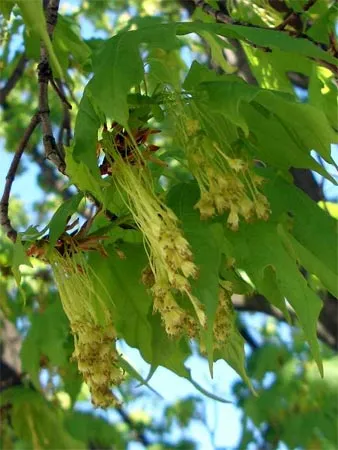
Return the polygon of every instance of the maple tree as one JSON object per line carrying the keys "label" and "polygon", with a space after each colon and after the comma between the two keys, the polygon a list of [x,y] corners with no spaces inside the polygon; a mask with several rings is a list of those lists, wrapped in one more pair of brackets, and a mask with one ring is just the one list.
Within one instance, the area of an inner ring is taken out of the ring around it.
{"label": "maple tree", "polygon": [[[211,376],[215,362],[222,359],[242,377],[233,389],[246,420],[252,420],[252,428],[244,426],[239,449],[263,439],[274,448],[281,441],[293,447],[335,446],[337,437],[332,425],[338,408],[334,400],[337,338],[337,226],[333,205],[328,203],[313,174],[336,185],[332,145],[337,143],[337,43],[334,29],[338,5],[330,1],[276,0],[182,1],[81,2],[74,10],[65,11],[58,0],[1,0],[0,4],[2,137],[6,149],[13,153],[0,204],[1,237],[0,274],[1,322],[14,324],[22,345],[20,369],[2,359],[3,393],[1,404],[3,446],[19,448],[125,448],[133,438],[147,446],[156,443],[164,448],[192,448],[193,442],[165,443],[162,426],[151,428],[156,438],[151,442],[144,435],[145,426],[130,419],[122,407],[128,400],[128,386],[136,381],[147,386],[157,368],[161,366],[190,381],[204,395],[216,401],[226,401],[197,384],[185,363],[195,352],[207,360]],[[45,193],[53,192],[55,201],[35,206],[40,218],[28,227],[11,192],[24,151],[41,172],[37,180]],[[277,326],[263,328],[264,345],[258,346],[241,316],[241,311],[258,311],[295,326],[290,347],[283,343]],[[91,414],[82,414],[73,408],[86,382],[94,407],[116,408],[132,435]],[[167,432],[171,428],[170,413],[184,426],[197,414],[199,400],[191,398],[167,410]],[[151,369],[145,380],[116,346],[122,341],[138,350]],[[90,23],[100,37],[85,38],[80,28]],[[279,372],[274,384],[267,387],[264,376],[270,372]],[[297,441],[305,420],[314,428]],[[51,386],[43,386],[41,371],[48,372]],[[72,406],[64,406],[61,395],[66,393]],[[245,342],[252,348],[246,362]],[[258,439],[252,431],[255,427],[262,435]],[[28,331],[21,320],[29,320]]]}

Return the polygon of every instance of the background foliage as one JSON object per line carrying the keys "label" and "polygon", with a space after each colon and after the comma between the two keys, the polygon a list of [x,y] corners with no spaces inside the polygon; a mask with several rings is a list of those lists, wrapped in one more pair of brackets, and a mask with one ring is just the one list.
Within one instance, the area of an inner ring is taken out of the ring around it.
{"label": "background foliage", "polygon": [[[226,440],[227,410],[216,405],[231,399],[240,411],[242,429],[235,448],[337,448],[338,313],[337,308],[337,226],[335,155],[337,139],[337,46],[335,26],[337,14],[336,2],[292,0],[165,1],[161,0],[100,2],[14,1],[1,0],[0,5],[1,42],[0,135],[3,156],[13,158],[4,186],[0,207],[1,388],[1,443],[3,448],[114,448],[193,449],[199,446],[193,430],[205,430],[202,446],[220,447]],[[154,391],[152,375],[163,367],[190,383],[187,394],[176,401],[163,399],[165,385]],[[38,185],[30,191],[41,199],[28,199],[28,185],[18,189],[22,200],[10,195],[13,181],[25,174]],[[210,374],[227,372],[224,361],[238,374],[230,387],[211,381]],[[99,406],[113,405],[106,412],[89,406],[90,397]],[[211,371],[207,381],[197,373],[207,368]],[[210,424],[210,407],[214,405],[215,424]],[[191,370],[190,361],[197,361],[197,370]]]}

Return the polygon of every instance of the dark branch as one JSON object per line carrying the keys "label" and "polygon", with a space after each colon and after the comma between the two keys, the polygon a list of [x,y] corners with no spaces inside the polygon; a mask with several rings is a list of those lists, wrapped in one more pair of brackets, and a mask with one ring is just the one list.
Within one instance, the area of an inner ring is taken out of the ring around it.
{"label": "dark branch", "polygon": [[[299,17],[299,13],[292,11],[292,12],[288,14],[286,18],[283,21],[283,22],[276,27],[276,30],[283,31],[286,27],[286,26],[290,25],[297,29],[298,31],[302,32],[302,22]],[[303,13],[307,11],[315,4],[317,0],[310,0],[304,5],[303,9]]]}
{"label": "dark branch", "polygon": [[10,77],[8,79],[6,83],[3,88],[0,89],[0,105],[4,108],[6,108],[7,104],[7,97],[11,91],[12,91],[23,74],[28,60],[24,52],[20,57],[16,66]]}
{"label": "dark branch", "polygon": [[269,0],[269,3],[272,8],[279,12],[286,13],[290,14],[292,11],[285,2],[286,1],[280,0]]}
{"label": "dark branch", "polygon": [[203,0],[193,0],[196,6],[197,7],[201,8],[207,15],[209,15],[215,19],[216,21],[221,22],[227,24],[234,24],[235,22],[231,17],[227,15],[223,12],[215,9],[205,1]]}
{"label": "dark branch", "polygon": [[323,194],[311,171],[307,169],[291,168],[290,171],[292,175],[294,180],[294,184],[311,198],[316,203],[324,199]]}
{"label": "dark branch", "polygon": [[[72,109],[72,106],[68,101],[62,88],[58,86],[58,85],[54,78],[51,78],[50,81],[53,88],[56,93],[60,99],[62,103],[68,110]],[[61,83],[60,86],[62,86]]]}
{"label": "dark branch", "polygon": [[22,384],[21,377],[21,376],[17,374],[17,372],[4,361],[1,358],[0,363],[0,392],[15,386],[20,385]]}
{"label": "dark branch", "polygon": [[[64,98],[63,105],[63,117],[62,122],[59,129],[58,142],[58,146],[64,156],[64,144],[69,147],[72,136],[71,123],[71,118],[70,114],[69,109],[71,109],[71,105],[67,101],[62,82],[60,81],[58,84],[54,82],[56,87],[58,88],[59,95],[60,99]],[[65,133],[65,139],[63,138]]]}
{"label": "dark branch", "polygon": [[[55,140],[50,119],[49,113],[48,86],[49,82],[52,78],[52,71],[49,62],[48,53],[45,45],[41,42],[40,57],[40,62],[38,66],[39,98],[39,111],[42,127],[43,141],[46,157],[54,164],[61,173],[65,173],[66,165],[62,153],[58,147]],[[47,30],[50,38],[52,39],[54,29],[57,22],[57,13],[59,5],[59,0],[52,0],[44,2],[45,6],[46,4],[45,13],[47,25]]]}
{"label": "dark branch", "polygon": [[[281,311],[273,306],[260,294],[256,294],[250,297],[235,294],[232,297],[232,302],[236,310],[242,312],[263,313],[273,317],[279,321],[286,322],[286,319]],[[338,350],[338,330],[333,330],[336,323],[338,305],[336,299],[333,300],[335,301],[330,303],[331,327],[327,327],[327,300],[324,301],[324,306],[317,327],[317,335],[320,340],[334,350]],[[289,308],[289,312],[291,321],[291,325],[295,325],[297,321],[297,317],[293,310]]]}
{"label": "dark branch", "polygon": [[241,325],[239,328],[239,330],[241,334],[245,340],[247,344],[251,347],[252,350],[256,350],[259,349],[260,346],[252,336],[246,327],[242,324]]}
{"label": "dark branch", "polygon": [[28,143],[30,138],[39,122],[39,115],[35,114],[32,118],[16,150],[11,164],[7,174],[6,179],[4,190],[0,203],[0,224],[3,228],[8,237],[14,242],[15,242],[17,236],[17,232],[12,226],[8,215],[9,201],[10,194],[12,186],[19,164],[20,160],[25,149]]}
{"label": "dark branch", "polygon": [[146,447],[150,446],[152,444],[151,443],[141,430],[138,430],[136,425],[126,412],[121,406],[117,406],[116,409],[120,416],[124,422],[134,433],[137,441],[141,443]]}

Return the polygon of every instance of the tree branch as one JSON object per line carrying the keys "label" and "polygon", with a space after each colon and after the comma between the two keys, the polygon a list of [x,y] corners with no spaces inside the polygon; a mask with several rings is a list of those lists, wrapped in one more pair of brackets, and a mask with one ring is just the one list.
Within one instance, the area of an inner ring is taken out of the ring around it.
{"label": "tree branch", "polygon": [[115,408],[124,422],[135,434],[136,440],[143,444],[146,448],[152,444],[142,431],[138,430],[136,425],[130,417],[126,412],[120,405]]}
{"label": "tree branch", "polygon": [[0,105],[4,108],[8,107],[7,102],[7,97],[12,90],[13,90],[17,83],[20,79],[24,72],[28,59],[25,54],[24,52],[20,57],[16,66],[14,70],[8,79],[6,83],[3,88],[0,89]]}
{"label": "tree branch", "polygon": [[[232,303],[237,311],[242,312],[263,313],[273,317],[282,322],[286,322],[286,319],[281,311],[270,304],[262,295],[258,294],[248,297],[241,295],[234,294],[232,297]],[[334,330],[335,319],[337,316],[337,312],[338,308],[336,298],[334,301],[330,303],[331,308],[329,316],[331,319],[331,327],[327,327],[327,317],[328,313],[327,308],[327,300],[325,300],[323,309],[321,313],[317,327],[317,335],[320,340],[334,350],[338,350],[338,329]],[[289,312],[292,326],[296,324],[297,317],[293,310],[289,308]]]}
{"label": "tree branch", "polygon": [[[58,89],[59,95],[63,105],[63,117],[62,122],[59,129],[58,142],[58,146],[64,156],[64,150],[63,145],[69,146],[72,137],[71,122],[71,117],[69,111],[72,107],[66,98],[63,85],[61,81],[57,84],[53,79],[55,85]],[[66,138],[64,143],[64,132],[66,132]]]}
{"label": "tree branch", "polygon": [[[57,145],[55,140],[49,115],[48,86],[49,82],[52,78],[52,71],[49,62],[48,53],[45,45],[41,42],[40,55],[40,62],[38,66],[39,98],[39,111],[42,127],[44,147],[47,159],[53,162],[59,171],[64,174],[66,167],[63,155]],[[48,2],[44,0],[47,29],[50,39],[52,39],[53,34],[57,21],[57,14],[59,6],[59,0],[51,0]]]}
{"label": "tree branch", "polygon": [[11,222],[8,215],[9,201],[10,194],[13,182],[23,153],[28,143],[30,138],[39,122],[39,115],[35,114],[32,118],[16,150],[11,164],[7,174],[6,179],[4,190],[0,203],[0,224],[3,228],[7,236],[14,242],[16,241],[17,234],[16,230],[12,227]]}
{"label": "tree branch", "polygon": [[196,6],[197,7],[201,9],[208,15],[209,15],[215,19],[216,21],[221,22],[225,24],[232,24],[237,23],[231,17],[227,15],[223,12],[219,10],[217,10],[210,5],[204,0],[193,0]]}
{"label": "tree branch", "polygon": [[[299,13],[292,11],[292,12],[288,14],[286,18],[283,21],[283,22],[276,27],[276,30],[282,31],[285,30],[286,26],[290,25],[292,26],[299,31],[302,32],[301,25],[302,27],[302,23],[299,19]],[[304,5],[303,9],[303,13],[307,11],[315,4],[317,0],[310,0]]]}
{"label": "tree branch", "polygon": [[[253,28],[274,31],[278,31],[284,33],[290,34],[296,38],[301,38],[309,40],[315,45],[319,45],[315,42],[305,34],[297,32],[297,35],[293,34],[286,30],[277,30],[277,28],[262,27],[233,20],[230,16],[224,13],[223,11],[217,10],[210,5],[204,0],[193,0],[196,7],[201,8],[204,12],[212,17],[217,21],[229,25],[234,25],[249,26]],[[325,67],[329,69],[335,76],[338,76],[338,67],[334,64],[329,63],[320,59],[315,59],[320,65]],[[270,51],[272,50],[268,47],[259,46],[254,43],[248,39],[244,40],[255,48],[259,48],[264,51]],[[308,3],[312,2],[314,0],[310,0]],[[312,6],[311,4],[309,8]]]}
{"label": "tree branch", "polygon": [[68,101],[62,88],[62,86],[61,82],[59,87],[58,85],[54,78],[51,78],[50,81],[53,88],[56,93],[60,99],[61,103],[69,110],[73,109],[72,108],[72,106]]}

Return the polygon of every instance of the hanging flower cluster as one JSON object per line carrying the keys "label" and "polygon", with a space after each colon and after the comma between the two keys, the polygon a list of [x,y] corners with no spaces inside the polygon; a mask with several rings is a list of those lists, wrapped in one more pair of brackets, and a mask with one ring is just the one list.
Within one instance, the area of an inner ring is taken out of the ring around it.
{"label": "hanging flower cluster", "polygon": [[178,224],[178,220],[175,214],[159,200],[156,196],[145,166],[142,160],[142,155],[135,144],[133,153],[134,157],[132,164],[125,160],[114,144],[114,136],[108,131],[103,132],[102,146],[112,168],[112,179],[122,196],[127,197],[127,205],[144,237],[149,258],[149,269],[144,272],[143,277],[144,283],[150,287],[154,298],[154,310],[161,314],[167,333],[176,336],[184,331],[192,333],[192,319],[178,304],[174,296],[185,294],[190,299],[198,320],[203,327],[205,323],[205,315],[199,302],[191,293],[191,287],[189,279],[198,277],[198,273],[189,244],[183,236]]}
{"label": "hanging flower cluster", "polygon": [[213,329],[214,335],[214,349],[220,349],[227,343],[232,332],[235,328],[235,315],[233,305],[231,299],[232,292],[231,283],[227,282],[222,282],[219,292],[218,306],[217,307]]}
{"label": "hanging flower cluster", "polygon": [[123,380],[123,373],[118,364],[118,355],[115,344],[116,340],[116,333],[113,323],[111,312],[100,296],[95,290],[93,283],[93,277],[98,277],[91,270],[82,252],[78,252],[71,255],[66,252],[62,257],[57,251],[53,251],[49,258],[64,310],[70,322],[71,329],[74,336],[74,348],[73,359],[78,363],[78,368],[89,388],[92,396],[92,401],[95,406],[105,408],[109,406],[118,404],[118,400],[111,391],[111,387],[119,385]]}
{"label": "hanging flower cluster", "polygon": [[[228,226],[234,230],[238,229],[240,217],[243,217],[246,221],[250,221],[255,217],[260,219],[267,220],[269,215],[269,206],[267,198],[259,191],[264,179],[255,174],[248,158],[237,154],[232,147],[226,131],[226,126],[223,128],[214,123],[211,115],[204,111],[202,107],[191,100],[185,106],[179,98],[169,104],[169,112],[176,128],[176,139],[185,153],[189,167],[199,186],[201,194],[200,199],[195,206],[200,212],[202,219],[206,219],[229,212],[227,222]],[[220,122],[224,119],[219,117]]]}

